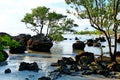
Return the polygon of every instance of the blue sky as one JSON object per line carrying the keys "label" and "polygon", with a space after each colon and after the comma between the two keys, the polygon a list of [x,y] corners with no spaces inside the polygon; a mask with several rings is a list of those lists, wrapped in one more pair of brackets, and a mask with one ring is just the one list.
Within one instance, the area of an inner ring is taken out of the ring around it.
{"label": "blue sky", "polygon": [[[38,7],[39,6],[45,6],[49,8],[53,11],[56,11],[58,13],[66,14],[66,9],[69,7],[65,4],[64,0],[0,0],[0,32],[5,32],[9,33],[13,35],[19,34],[22,33],[33,34],[35,33],[30,30],[28,28],[27,30],[25,24],[21,22],[21,20],[24,16],[27,13],[31,12],[31,9],[34,8]],[[89,26],[89,21],[87,20],[82,20],[76,19],[73,15],[69,15],[69,17],[74,18],[77,24],[79,24],[81,28],[77,28],[77,30],[80,29],[82,29]]]}

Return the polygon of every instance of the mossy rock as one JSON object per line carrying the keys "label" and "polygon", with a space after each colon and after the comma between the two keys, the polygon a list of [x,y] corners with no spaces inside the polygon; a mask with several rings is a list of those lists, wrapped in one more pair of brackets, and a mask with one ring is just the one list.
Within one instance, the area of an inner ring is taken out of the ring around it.
{"label": "mossy rock", "polygon": [[4,51],[0,51],[0,62],[6,61],[8,57],[8,54]]}

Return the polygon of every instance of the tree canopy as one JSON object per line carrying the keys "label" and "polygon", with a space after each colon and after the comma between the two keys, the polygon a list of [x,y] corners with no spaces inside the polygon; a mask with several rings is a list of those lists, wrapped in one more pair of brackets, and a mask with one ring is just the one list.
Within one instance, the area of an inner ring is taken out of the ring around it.
{"label": "tree canopy", "polygon": [[[85,19],[85,18],[89,19],[91,26],[96,29],[100,31],[105,35],[108,42],[109,47],[109,51],[111,58],[112,61],[115,61],[115,56],[117,49],[117,31],[120,24],[119,25],[120,21],[120,20],[119,20],[116,18],[118,14],[119,12],[120,14],[120,0],[65,0],[67,4],[71,6],[71,8],[72,8],[76,11],[71,13],[75,13],[74,14],[74,15],[81,19]],[[109,39],[110,37],[110,32],[111,30],[109,29],[112,29],[114,33],[115,39],[115,43],[114,54],[112,54],[111,44],[111,40]],[[68,11],[70,14],[71,12],[72,11]]]}

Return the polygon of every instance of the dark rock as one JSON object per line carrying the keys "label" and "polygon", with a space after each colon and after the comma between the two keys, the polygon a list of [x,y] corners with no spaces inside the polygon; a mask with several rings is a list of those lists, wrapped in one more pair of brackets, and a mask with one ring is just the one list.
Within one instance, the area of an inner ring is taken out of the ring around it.
{"label": "dark rock", "polygon": [[67,38],[64,38],[64,40],[67,40]]}
{"label": "dark rock", "polygon": [[21,34],[17,36],[15,36],[12,38],[20,43],[20,46],[13,48],[15,47],[10,47],[10,51],[9,52],[13,54],[22,53],[24,53],[26,50],[27,46],[27,42],[31,37],[31,35],[25,34]]}
{"label": "dark rock", "polygon": [[66,64],[71,65],[75,63],[76,63],[72,57],[62,57],[62,59]]}
{"label": "dark rock", "polygon": [[94,61],[94,53],[86,52],[80,52],[79,54],[75,56],[76,62],[80,64],[81,64],[85,65],[83,64],[89,64]]}
{"label": "dark rock", "polygon": [[14,39],[19,42],[22,46],[27,46],[27,42],[31,37],[31,35],[27,34],[20,34],[16,36],[15,35],[13,39]]}
{"label": "dark rock", "polygon": [[9,68],[5,70],[4,73],[11,73],[11,68],[10,70]]}
{"label": "dark rock", "polygon": [[79,69],[77,65],[78,64],[72,64],[70,68],[70,70],[71,70],[75,72],[79,71]]}
{"label": "dark rock", "polygon": [[88,39],[87,42],[88,47],[89,46],[93,46],[94,40],[92,39]]}
{"label": "dark rock", "polygon": [[52,79],[48,77],[44,77],[44,76],[40,78],[37,79],[40,80],[50,80]]}
{"label": "dark rock", "polygon": [[21,62],[19,67],[19,71],[27,70],[32,71],[38,72],[39,70],[39,68],[36,62],[31,63]]}
{"label": "dark rock", "polygon": [[50,52],[50,48],[53,46],[53,43],[49,37],[45,37],[44,35],[40,34],[35,36],[34,36],[30,39],[28,40],[27,45],[27,46],[30,50],[44,52]]}
{"label": "dark rock", "polygon": [[102,49],[103,48],[106,46],[102,45]]}
{"label": "dark rock", "polygon": [[50,52],[50,48],[54,45],[53,44],[52,42],[42,42],[38,41],[38,42],[33,41],[32,45],[29,47],[30,50],[43,52]]}
{"label": "dark rock", "polygon": [[119,64],[115,62],[112,63],[107,66],[108,69],[112,71],[116,71],[120,72],[120,64]]}
{"label": "dark rock", "polygon": [[58,65],[58,63],[52,63],[51,66],[53,67],[57,67]]}
{"label": "dark rock", "polygon": [[100,47],[102,45],[99,43],[93,43],[93,46],[96,47]]}
{"label": "dark rock", "polygon": [[58,66],[66,66],[66,64],[64,60],[58,60],[57,62]]}
{"label": "dark rock", "polygon": [[106,41],[105,37],[99,37],[95,39],[98,43],[99,40],[101,42],[105,42]]}
{"label": "dark rock", "polygon": [[77,42],[73,43],[72,47],[74,48],[72,49],[84,50],[85,46],[84,42],[80,41],[75,41]]}
{"label": "dark rock", "polygon": [[90,70],[89,66],[81,66],[81,70]]}
{"label": "dark rock", "polygon": [[78,37],[75,37],[75,40],[79,40]]}
{"label": "dark rock", "polygon": [[14,47],[10,47],[9,53],[10,52],[12,54],[22,54],[20,53],[24,54],[26,50],[26,46],[19,46],[15,48]]}
{"label": "dark rock", "polygon": [[63,74],[70,75],[71,73],[70,69],[66,66],[61,66],[59,69],[60,73]]}

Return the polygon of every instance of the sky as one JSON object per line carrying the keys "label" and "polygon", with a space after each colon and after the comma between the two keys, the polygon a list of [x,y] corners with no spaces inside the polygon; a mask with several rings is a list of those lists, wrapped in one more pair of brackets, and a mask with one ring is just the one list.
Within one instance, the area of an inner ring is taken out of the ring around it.
{"label": "sky", "polygon": [[[65,14],[66,16],[66,9],[70,8],[68,7],[70,6],[66,5],[64,0],[0,0],[0,32],[4,32],[8,33],[12,35],[16,35],[21,33],[30,34],[35,34],[35,32],[30,31],[32,30],[27,29],[24,23],[22,22],[21,21],[26,13],[30,13],[32,11],[30,10],[39,6],[47,6],[45,7],[50,8],[51,11],[56,11],[54,12]],[[90,26],[89,21],[87,19],[83,20],[76,19],[73,15],[70,15],[68,16],[76,20],[74,21],[81,27],[75,29],[78,30],[84,30],[84,28],[87,28],[85,27]],[[43,32],[47,31],[44,28]]]}

